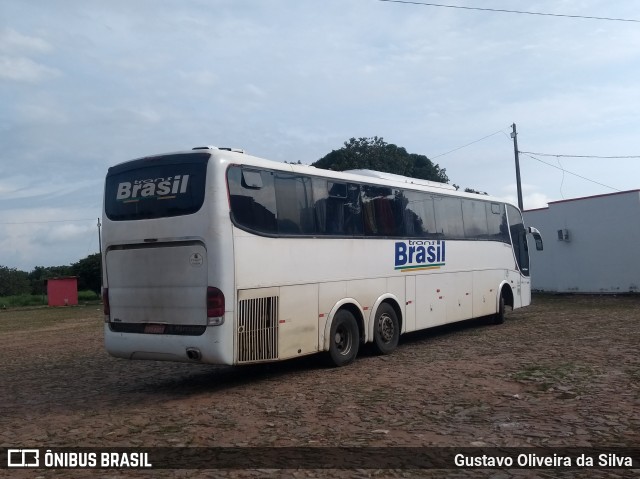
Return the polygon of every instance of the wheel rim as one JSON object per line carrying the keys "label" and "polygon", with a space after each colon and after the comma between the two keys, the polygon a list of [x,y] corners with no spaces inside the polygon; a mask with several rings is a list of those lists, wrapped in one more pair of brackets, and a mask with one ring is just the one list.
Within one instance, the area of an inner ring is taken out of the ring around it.
{"label": "wheel rim", "polygon": [[336,330],[334,338],[334,342],[338,351],[342,355],[348,355],[351,350],[353,343],[353,339],[348,328],[341,324]]}
{"label": "wheel rim", "polygon": [[395,327],[393,319],[387,313],[383,313],[379,318],[378,323],[378,331],[380,339],[385,343],[391,342],[395,334]]}

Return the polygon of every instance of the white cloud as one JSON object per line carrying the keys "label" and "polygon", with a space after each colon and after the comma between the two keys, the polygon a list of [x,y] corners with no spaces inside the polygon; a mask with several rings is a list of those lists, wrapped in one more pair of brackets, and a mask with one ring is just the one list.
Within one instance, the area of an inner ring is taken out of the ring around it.
{"label": "white cloud", "polygon": [[0,265],[18,268],[28,272],[36,265],[50,266],[70,264],[96,252],[98,248],[97,231],[97,219],[89,219],[95,214],[95,210],[79,208],[34,208],[26,209],[3,210],[0,214]]}
{"label": "white cloud", "polygon": [[11,28],[2,28],[0,31],[0,79],[22,82],[35,83],[48,78],[53,78],[59,76],[60,72],[58,69],[46,66],[39,63],[30,57],[37,55],[48,54],[52,52],[53,48],[50,43],[41,38],[23,34]]}
{"label": "white cloud", "polygon": [[89,234],[97,234],[97,227],[93,224],[89,224],[95,221],[94,220],[76,223],[58,224],[49,225],[37,238],[41,244],[49,245],[53,245],[70,241],[85,237]]}
{"label": "white cloud", "polygon": [[[102,178],[98,179],[65,180],[63,176],[57,175],[47,176],[46,172],[33,172],[33,175],[18,175],[7,178],[0,181],[0,200],[26,200],[36,198],[42,198],[48,201],[59,199],[62,197],[72,195],[82,190],[99,188],[103,182]],[[0,210],[0,217],[4,215],[4,210]]]}
{"label": "white cloud", "polygon": [[23,57],[14,57],[3,55],[0,58],[0,79],[10,80],[14,81],[23,82],[35,83],[45,79],[58,77],[62,74],[58,69],[48,67],[37,63],[29,58]]}
{"label": "white cloud", "polygon": [[[547,207],[549,202],[555,200],[539,190],[538,186],[530,184],[522,184],[523,205],[525,210],[541,208]],[[517,189],[515,182],[508,185],[502,188],[502,194],[497,196],[504,201],[517,205],[518,204]]]}
{"label": "white cloud", "polygon": [[64,107],[55,104],[55,102],[33,103],[26,103],[26,102],[16,107],[16,117],[27,123],[41,123],[54,124],[67,123],[69,120],[68,114],[64,111]]}
{"label": "white cloud", "polygon": [[[278,160],[311,162],[339,147],[351,137],[379,135],[413,153],[437,155],[501,129],[508,133],[511,122],[518,124],[520,150],[573,154],[639,154],[640,95],[637,87],[640,31],[630,24],[498,14],[360,0],[327,0],[323,2],[169,0],[157,6],[152,0],[96,2],[32,2],[5,0],[0,35],[0,145],[0,222],[10,213],[47,212],[33,219],[73,218],[78,204],[91,205],[87,218],[99,214],[103,179],[108,166],[135,157],[207,144],[242,147],[254,154]],[[497,135],[434,161],[447,170],[451,182],[516,201],[514,182],[513,145],[505,135]],[[9,244],[6,229],[0,226],[0,264],[19,259],[24,267],[75,261],[86,254],[86,239],[75,223],[70,227],[18,225],[9,229],[22,234]],[[550,200],[602,193],[609,190],[521,156],[525,208],[543,207]],[[640,168],[638,160],[600,162],[562,160],[566,169],[621,189],[639,188]],[[534,1],[529,9],[562,13],[630,17],[637,13],[636,1],[566,0],[558,3]],[[487,8],[500,8],[505,1],[486,0]]]}
{"label": "white cloud", "polygon": [[52,46],[44,40],[40,38],[21,34],[21,33],[9,28],[2,28],[0,31],[0,52],[11,54],[14,54],[19,52],[38,53],[46,53],[52,51]]}

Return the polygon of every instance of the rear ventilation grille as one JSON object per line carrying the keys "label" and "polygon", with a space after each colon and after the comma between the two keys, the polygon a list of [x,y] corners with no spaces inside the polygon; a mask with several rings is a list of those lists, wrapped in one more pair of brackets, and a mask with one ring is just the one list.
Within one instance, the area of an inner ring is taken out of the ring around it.
{"label": "rear ventilation grille", "polygon": [[238,310],[238,327],[237,331],[238,347],[238,363],[244,363],[277,359],[278,355],[278,296],[240,300]]}

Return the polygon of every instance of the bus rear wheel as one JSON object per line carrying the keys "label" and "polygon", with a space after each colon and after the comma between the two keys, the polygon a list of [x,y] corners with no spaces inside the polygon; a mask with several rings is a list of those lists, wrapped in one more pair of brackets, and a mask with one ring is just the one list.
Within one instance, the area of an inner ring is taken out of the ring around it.
{"label": "bus rear wheel", "polygon": [[339,367],[347,365],[354,361],[357,355],[359,347],[359,330],[355,318],[352,313],[345,309],[337,311],[333,321],[330,332],[330,336],[329,357],[331,365]]}
{"label": "bus rear wheel", "polygon": [[395,350],[399,341],[400,331],[398,318],[392,306],[386,303],[382,303],[379,307],[376,313],[376,317],[374,323],[374,337],[373,346],[375,351],[380,354],[389,354]]}

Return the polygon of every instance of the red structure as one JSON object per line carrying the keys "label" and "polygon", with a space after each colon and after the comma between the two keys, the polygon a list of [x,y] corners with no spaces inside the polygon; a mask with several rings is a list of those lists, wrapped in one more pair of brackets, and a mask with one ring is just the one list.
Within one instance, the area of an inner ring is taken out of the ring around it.
{"label": "red structure", "polygon": [[64,277],[62,278],[53,278],[47,280],[47,284],[48,306],[63,306],[78,305],[77,277]]}

